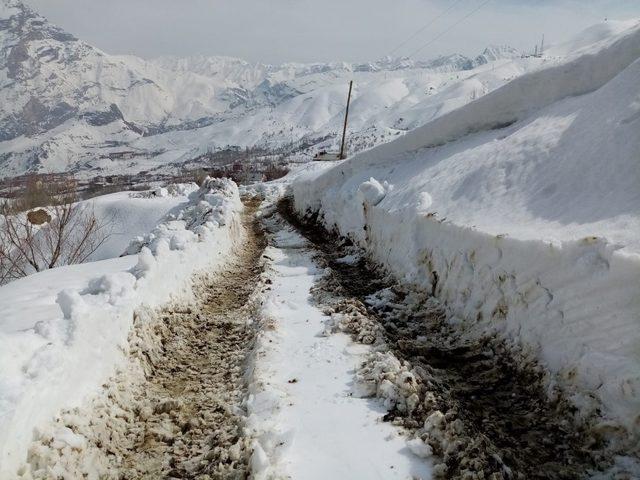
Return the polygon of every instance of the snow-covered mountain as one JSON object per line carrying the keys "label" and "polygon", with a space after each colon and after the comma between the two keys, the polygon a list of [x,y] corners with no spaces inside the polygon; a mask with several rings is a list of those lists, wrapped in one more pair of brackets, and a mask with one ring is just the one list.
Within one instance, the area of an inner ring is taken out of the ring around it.
{"label": "snow-covered mountain", "polygon": [[541,59],[523,59],[510,47],[490,47],[474,60],[457,54],[419,63],[410,59],[386,58],[367,64],[329,63],[266,65],[225,57],[162,58],[148,61],[137,57],[109,55],[55,26],[17,0],[0,0],[0,178],[29,172],[75,171],[90,175],[101,173],[130,173],[161,168],[169,169],[202,156],[205,152],[234,146],[279,149],[285,147],[288,153],[312,153],[321,148],[335,148],[340,133],[348,80],[355,80],[349,144],[351,153],[382,143],[481,96],[546,61]]}

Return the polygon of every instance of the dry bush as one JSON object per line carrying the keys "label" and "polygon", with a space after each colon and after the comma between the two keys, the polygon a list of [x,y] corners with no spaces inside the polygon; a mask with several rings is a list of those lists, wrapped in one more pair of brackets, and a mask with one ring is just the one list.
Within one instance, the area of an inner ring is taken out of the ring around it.
{"label": "dry bush", "polygon": [[289,173],[289,169],[283,166],[270,166],[265,172],[265,180],[270,181],[278,179],[283,177]]}
{"label": "dry bush", "polygon": [[3,208],[8,209],[14,213],[26,211],[38,207],[42,207],[67,201],[69,197],[75,198],[75,192],[77,185],[75,179],[71,176],[60,175],[56,176],[48,175],[31,174],[26,177],[22,186],[12,193],[13,198],[11,202],[4,205]]}
{"label": "dry bush", "polygon": [[99,219],[90,205],[75,203],[73,196],[68,195],[61,197],[49,197],[48,207],[26,212],[17,212],[13,206],[5,204],[0,211],[0,285],[33,273],[60,266],[82,263],[104,243],[110,235],[113,219]]}

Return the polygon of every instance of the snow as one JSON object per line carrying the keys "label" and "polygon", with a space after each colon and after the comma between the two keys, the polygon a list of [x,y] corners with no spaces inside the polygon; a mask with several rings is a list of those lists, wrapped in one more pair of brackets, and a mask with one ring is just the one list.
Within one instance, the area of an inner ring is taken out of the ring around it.
{"label": "snow", "polygon": [[[493,331],[538,359],[548,371],[549,393],[561,387],[583,415],[600,414],[602,430],[621,432],[629,438],[640,436],[640,327],[640,165],[640,24],[630,21],[598,24],[569,42],[546,50],[544,58],[520,58],[510,47],[490,47],[466,70],[458,70],[461,56],[440,59],[429,66],[390,59],[372,64],[252,65],[237,59],[200,57],[149,61],[127,56],[110,56],[76,39],[57,40],[65,33],[43,22],[44,36],[26,47],[30,55],[52,48],[57,59],[25,64],[16,83],[0,68],[1,102],[18,115],[31,97],[52,103],[66,101],[78,111],[60,124],[0,142],[0,154],[9,152],[2,173],[15,175],[33,167],[36,153],[48,171],[91,168],[87,174],[137,172],[193,158],[214,147],[264,145],[272,147],[328,136],[323,146],[332,147],[341,124],[347,79],[355,78],[350,138],[359,150],[399,137],[343,162],[315,162],[296,167],[283,179],[242,189],[272,197],[284,193],[290,183],[299,213],[320,212],[323,223],[348,237],[403,282],[434,294],[449,314],[448,322],[477,337]],[[204,186],[168,186],[141,193],[123,192],[88,200],[100,218],[115,218],[114,234],[86,264],[52,269],[0,287],[0,478],[14,476],[34,432],[60,411],[90,398],[125,360],[128,334],[139,310],[190,298],[190,278],[197,269],[221,267],[238,241],[239,189],[228,181],[207,180]],[[411,371],[395,356],[352,341],[311,300],[309,291],[323,274],[302,238],[286,230],[266,252],[269,287],[262,304],[261,325],[249,375],[246,430],[255,437],[251,466],[256,478],[431,478],[431,448],[420,438],[407,439],[395,427],[379,420],[389,409],[412,410]],[[105,125],[91,125],[83,115],[112,107],[122,115]],[[83,449],[83,438],[66,428],[54,434],[61,448]],[[176,130],[143,136],[131,121],[153,128],[161,123]],[[394,301],[393,292],[384,289],[366,300],[373,306]],[[428,418],[423,429],[437,433],[443,416],[438,411]],[[0,0],[0,18],[15,14],[21,7]],[[10,46],[19,39],[9,30],[0,32],[0,43]],[[362,257],[357,249],[337,261],[350,265]],[[128,160],[112,160],[108,154],[130,152]],[[196,129],[188,122],[204,120]]]}
{"label": "snow", "polygon": [[323,271],[315,265],[303,239],[298,234],[288,231],[280,231],[275,239],[276,245],[266,249],[268,279],[273,280],[263,303],[262,324],[254,354],[247,406],[249,415],[246,426],[256,438],[252,463],[254,478],[293,478],[303,480],[335,478],[366,479],[376,478],[401,479],[431,479],[428,446],[410,442],[390,424],[380,420],[388,410],[378,400],[358,398],[354,385],[354,371],[370,351],[370,347],[354,343],[346,333],[327,333],[326,323],[329,319],[310,301],[310,290]]}
{"label": "snow", "polygon": [[[45,271],[0,287],[0,303],[3,313],[0,323],[0,436],[0,478],[13,478],[16,468],[26,457],[27,448],[35,428],[47,424],[60,409],[76,407],[87,397],[93,395],[126,358],[127,337],[139,308],[158,307],[172,300],[190,300],[190,277],[199,269],[215,269],[224,264],[233,246],[241,239],[238,223],[238,214],[242,208],[237,187],[228,180],[208,179],[197,192],[193,192],[186,203],[148,233],[130,244],[128,256]],[[112,208],[114,201],[121,201],[133,209],[131,200],[118,195],[96,203]]]}
{"label": "snow", "polygon": [[100,196],[85,202],[95,213],[99,219],[111,219],[110,236],[104,244],[89,259],[93,261],[117,257],[124,254],[132,238],[148,234],[164,217],[174,211],[179,211],[189,200],[187,196],[198,188],[194,183],[190,185],[174,185],[147,192],[121,192]]}
{"label": "snow", "polygon": [[613,37],[596,35],[597,42],[589,46],[579,39],[581,55],[555,66],[527,74],[465,106],[437,118],[397,140],[362,153],[326,171],[308,173],[292,183],[296,207],[300,213],[319,212],[325,224],[352,238],[400,279],[437,295],[453,317],[477,335],[493,330],[537,357],[550,373],[548,387],[561,386],[585,415],[601,410],[603,419],[633,435],[640,433],[638,420],[640,380],[637,346],[640,341],[638,286],[640,282],[640,166],[640,96],[640,29],[635,22],[631,28],[617,30]]}
{"label": "snow", "polygon": [[379,183],[376,179],[370,178],[369,180],[364,182],[359,186],[358,191],[359,198],[362,203],[373,206],[377,205],[384,198],[386,194],[386,190],[384,186]]}
{"label": "snow", "polygon": [[618,35],[638,25],[638,19],[631,19],[627,20],[610,20],[596,24],[584,30],[565,43],[553,46],[544,53],[548,56],[578,56],[609,44],[616,39]]}

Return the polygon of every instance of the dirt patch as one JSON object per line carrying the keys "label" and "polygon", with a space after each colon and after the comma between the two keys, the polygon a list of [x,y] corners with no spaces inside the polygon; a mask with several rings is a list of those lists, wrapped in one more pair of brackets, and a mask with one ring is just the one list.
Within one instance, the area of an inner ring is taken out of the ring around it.
{"label": "dirt patch", "polygon": [[254,216],[259,200],[247,201],[243,220],[245,237],[233,258],[222,272],[212,275],[203,272],[194,278],[195,304],[175,305],[159,312],[139,310],[129,340],[131,357],[127,369],[118,373],[105,387],[104,394],[92,402],[91,407],[63,412],[54,428],[42,433],[29,452],[30,478],[55,478],[56,469],[70,474],[66,478],[133,479],[183,478],[196,479],[240,479],[248,477],[251,448],[242,431],[245,363],[255,332],[252,320],[258,310],[252,295],[258,284],[262,266],[260,258],[265,246],[264,236]]}
{"label": "dirt patch", "polygon": [[[313,295],[341,330],[351,333],[356,340],[377,346],[376,351],[358,373],[356,382],[362,392],[382,398],[389,410],[384,419],[407,429],[415,439],[412,449],[427,456],[433,452],[437,458],[435,473],[444,479],[578,479],[608,468],[612,460],[601,437],[588,420],[579,419],[574,408],[557,390],[549,394],[544,385],[544,371],[532,360],[493,336],[474,338],[465,335],[464,328],[457,319],[453,318],[427,293],[408,290],[357,253],[349,241],[325,230],[313,215],[303,221],[295,214],[290,201],[285,199],[278,206],[278,212],[317,248],[319,261],[330,268],[330,273],[316,287]],[[347,256],[357,260],[345,262]]]}
{"label": "dirt patch", "polygon": [[51,221],[51,217],[46,210],[42,209],[38,209],[36,210],[32,210],[27,213],[27,219],[31,224],[36,225],[42,225]]}

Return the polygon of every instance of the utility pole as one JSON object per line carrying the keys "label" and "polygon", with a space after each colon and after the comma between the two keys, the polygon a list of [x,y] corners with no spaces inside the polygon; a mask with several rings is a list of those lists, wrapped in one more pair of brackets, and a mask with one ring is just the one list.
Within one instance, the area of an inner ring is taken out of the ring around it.
{"label": "utility pole", "polygon": [[352,90],[353,80],[351,80],[349,84],[349,90],[346,109],[344,121],[343,133],[341,147],[339,157],[340,161],[345,158],[344,152],[346,135],[347,125],[349,110],[350,101]]}
{"label": "utility pole", "polygon": [[540,50],[540,56],[541,58],[544,52],[544,44],[545,36],[543,33],[542,38]]}

